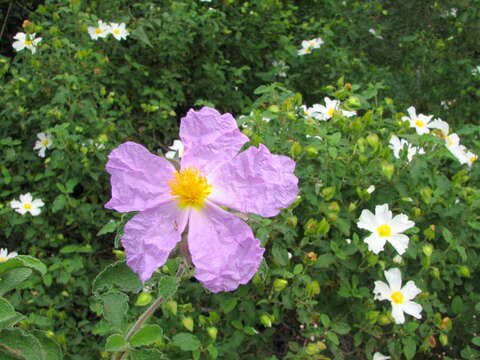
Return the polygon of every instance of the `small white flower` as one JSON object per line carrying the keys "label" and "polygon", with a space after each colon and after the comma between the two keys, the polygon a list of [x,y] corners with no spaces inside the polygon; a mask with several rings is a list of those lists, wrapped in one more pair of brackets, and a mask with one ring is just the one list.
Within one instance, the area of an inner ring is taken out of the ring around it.
{"label": "small white flower", "polygon": [[314,112],[319,113],[321,117],[321,120],[325,121],[333,117],[334,115],[339,113],[347,117],[351,117],[356,115],[356,112],[352,111],[348,111],[340,109],[340,101],[331,99],[328,97],[324,97],[325,105],[316,104],[312,107]]}
{"label": "small white flower", "polygon": [[478,159],[478,155],[477,155],[470,151],[466,150],[464,153],[465,158],[464,163],[466,163],[470,168]]}
{"label": "small white flower", "polygon": [[403,234],[404,231],[413,227],[415,223],[408,219],[407,215],[401,214],[397,215],[394,217],[387,204],[375,206],[375,214],[366,209],[363,210],[357,223],[358,228],[369,230],[372,234],[363,240],[368,245],[368,249],[376,254],[382,251],[387,241],[394,247],[398,254],[402,255],[407,249],[409,241],[409,237]]}
{"label": "small white flower", "polygon": [[429,125],[430,128],[439,130],[442,138],[446,138],[448,136],[450,131],[448,123],[440,119],[436,119],[432,121],[431,121]]}
{"label": "small white flower", "polygon": [[472,75],[474,75],[475,76],[480,74],[480,65],[476,66],[472,71]]}
{"label": "small white flower", "polygon": [[303,55],[309,54],[315,49],[319,48],[324,42],[321,38],[314,38],[316,39],[302,41],[302,48],[298,51],[298,55],[302,56]]}
{"label": "small white flower", "polygon": [[323,140],[322,137],[318,136],[319,135],[313,136],[312,136],[308,134],[304,135],[307,137],[305,138],[311,138],[319,140]]}
{"label": "small white flower", "polygon": [[179,140],[174,140],[173,145],[168,148],[172,151],[168,151],[165,155],[166,158],[169,159],[174,159],[177,155],[179,159],[180,158],[183,157],[185,149],[183,143]]}
{"label": "small white flower", "polygon": [[110,27],[106,23],[101,20],[99,20],[97,26],[89,27],[87,29],[91,39],[96,40],[100,38],[104,38],[108,36],[110,33]]}
{"label": "small white flower", "polygon": [[411,315],[418,319],[421,318],[422,305],[412,301],[421,291],[415,284],[413,281],[408,281],[404,287],[401,287],[402,283],[402,278],[400,270],[397,268],[393,268],[384,272],[388,284],[382,281],[375,281],[374,296],[374,300],[387,300],[391,302],[392,308],[392,314],[396,324],[403,324],[405,321],[404,313]]}
{"label": "small white flower", "polygon": [[40,208],[44,206],[44,202],[39,199],[34,199],[30,193],[27,193],[20,195],[20,201],[16,200],[12,200],[10,203],[11,208],[12,208],[17,212],[23,215],[29,212],[33,216],[38,216],[41,212]]}
{"label": "small white flower", "polygon": [[378,352],[375,352],[373,356],[373,360],[387,360],[391,358],[388,356],[386,356]]}
{"label": "small white flower", "polygon": [[377,33],[375,29],[371,28],[370,27],[369,31],[373,36],[379,39],[382,39],[383,41],[383,37]]}
{"label": "small white flower", "polygon": [[124,23],[119,23],[121,24],[115,23],[110,23],[109,26],[109,32],[113,35],[115,39],[120,40],[125,40],[129,33],[126,29],[126,24]]}
{"label": "small white flower", "polygon": [[375,190],[376,189],[374,185],[372,185],[368,187],[366,191],[367,191],[368,194],[372,194]]}
{"label": "small white flower", "polygon": [[399,139],[397,136],[393,135],[390,140],[389,146],[393,151],[394,157],[398,159],[400,158],[400,151],[402,151],[406,145],[407,147],[407,159],[410,163],[414,155],[419,154],[425,154],[425,152],[423,148],[419,148],[415,147],[403,139]]}
{"label": "small white flower", "polygon": [[46,134],[42,132],[37,134],[38,139],[35,143],[34,150],[39,150],[38,155],[43,158],[45,157],[45,153],[46,149],[51,147],[53,143],[52,141],[52,137],[50,134]]}
{"label": "small white flower", "polygon": [[402,262],[402,257],[399,255],[395,255],[397,256],[394,256],[392,260],[393,260],[393,262],[397,264],[401,264]]}
{"label": "small white flower", "polygon": [[344,240],[348,243],[346,244],[351,244],[352,240],[348,238]]}
{"label": "small white flower", "polygon": [[425,116],[427,115],[419,114],[417,116],[415,107],[412,106],[407,109],[409,116],[402,117],[402,121],[407,121],[410,123],[410,127],[412,127],[416,129],[417,134],[422,135],[430,132],[429,128],[431,127],[430,122],[434,115]]}
{"label": "small white flower", "polygon": [[0,248],[0,263],[8,261],[8,260],[13,258],[17,256],[18,254],[15,252],[8,253],[8,251],[6,248],[2,248],[1,250]]}
{"label": "small white flower", "polygon": [[323,116],[321,112],[319,110],[321,105],[319,104],[315,104],[311,107],[310,108],[305,105],[301,105],[300,107],[307,118],[314,118],[319,120],[323,120]]}
{"label": "small white flower", "polygon": [[282,77],[286,77],[287,75],[286,73],[290,67],[282,60],[278,60],[280,61],[274,61],[273,60],[272,65],[276,70],[276,72],[277,76]]}
{"label": "small white flower", "polygon": [[30,34],[26,34],[22,32],[18,32],[14,37],[15,41],[12,45],[13,47],[17,52],[22,50],[26,48],[32,52],[32,54],[35,54],[37,45],[42,39],[41,37],[35,38],[35,33]]}

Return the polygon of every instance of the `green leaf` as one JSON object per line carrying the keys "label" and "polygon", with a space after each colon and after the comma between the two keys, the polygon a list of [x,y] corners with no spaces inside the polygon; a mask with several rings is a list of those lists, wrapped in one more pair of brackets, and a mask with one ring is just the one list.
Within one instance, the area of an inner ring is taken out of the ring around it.
{"label": "green leaf", "polygon": [[37,271],[42,275],[46,274],[47,269],[45,265],[39,260],[33,257],[26,255],[18,255],[16,257],[0,263],[0,274],[13,269],[24,267],[30,268]]}
{"label": "green leaf", "polygon": [[475,336],[477,337],[472,338],[472,343],[477,346],[480,346],[480,336]]}
{"label": "green leaf", "polygon": [[131,33],[131,37],[135,39],[139,40],[144,44],[152,48],[153,48],[153,46],[143,27],[144,26],[139,26]]}
{"label": "green leaf", "polygon": [[273,246],[272,250],[272,254],[277,264],[281,266],[285,266],[288,265],[289,261],[288,251],[286,249],[278,247],[279,246]]}
{"label": "green leaf", "polygon": [[350,332],[351,328],[348,324],[341,322],[334,322],[332,326],[332,330],[339,334],[344,335]]}
{"label": "green leaf", "polygon": [[172,276],[165,276],[160,279],[159,284],[159,295],[163,296],[166,300],[167,299],[173,296],[176,292],[178,287],[178,283],[177,278],[176,278]]}
{"label": "green leaf", "polygon": [[94,293],[97,293],[103,289],[111,289],[115,287],[127,292],[137,292],[142,288],[142,284],[139,279],[137,274],[136,274],[126,265],[124,261],[119,261],[108,266],[94,279],[92,288]]}
{"label": "green leaf", "polygon": [[233,297],[229,297],[231,298],[226,298],[225,300],[221,302],[221,304],[223,307],[224,313],[227,314],[234,310],[236,306],[238,301],[237,298]]}
{"label": "green leaf", "polygon": [[10,325],[9,322],[13,319],[17,317],[17,314],[13,306],[5,299],[1,297],[0,298],[0,328],[5,327]]}
{"label": "green leaf", "polygon": [[334,261],[334,256],[331,254],[324,254],[319,256],[315,265],[316,268],[326,268],[330,266]]}
{"label": "green leaf", "polygon": [[415,357],[416,349],[416,343],[414,339],[409,337],[407,337],[403,342],[404,346],[403,348],[403,352],[407,360],[413,359],[414,355]]}
{"label": "green leaf", "polygon": [[149,345],[163,338],[163,332],[162,328],[158,325],[152,324],[145,325],[137,332],[133,336],[130,341],[130,344],[135,347]]}
{"label": "green leaf", "polygon": [[60,253],[64,254],[75,253],[92,253],[93,251],[93,249],[91,245],[67,245],[60,250]]}
{"label": "green leaf", "polygon": [[46,332],[36,330],[32,333],[38,341],[39,341],[46,360],[63,360],[63,354],[59,344],[51,338],[47,336]]}
{"label": "green leaf", "polygon": [[446,228],[442,228],[442,234],[444,238],[450,246],[456,247],[457,243],[457,242],[453,237],[452,233]]}
{"label": "green leaf", "polygon": [[156,349],[135,349],[129,353],[129,355],[128,359],[135,360],[160,360],[164,359],[166,360],[170,359],[166,357],[163,353]]}
{"label": "green leaf", "polygon": [[4,329],[0,330],[0,348],[4,350],[8,354],[14,354],[21,359],[30,360],[47,360],[42,350],[42,346],[35,336],[27,333],[20,329],[16,328],[14,329]]}
{"label": "green leaf", "polygon": [[127,295],[123,293],[116,291],[112,291],[102,296],[103,304],[103,314],[105,319],[114,327],[118,329],[121,329],[125,315],[127,314],[129,308],[128,303],[129,299]]}
{"label": "green leaf", "polygon": [[334,343],[335,345],[339,345],[340,342],[337,335],[333,332],[328,332],[327,335],[327,339]]}
{"label": "green leaf", "polygon": [[96,235],[99,236],[109,233],[112,233],[116,231],[118,226],[118,223],[115,221],[111,220],[101,228]]}
{"label": "green leaf", "polygon": [[118,351],[124,349],[127,345],[127,343],[122,335],[118,334],[113,334],[108,337],[106,341],[105,347],[105,351],[109,351],[111,352]]}
{"label": "green leaf", "polygon": [[4,295],[7,292],[11,290],[16,288],[19,284],[25,280],[32,274],[32,270],[25,267],[13,269],[5,273],[0,280],[0,296]]}
{"label": "green leaf", "polygon": [[173,345],[180,347],[181,350],[186,351],[193,351],[199,348],[201,344],[197,337],[194,335],[187,333],[177,333],[173,338]]}
{"label": "green leaf", "polygon": [[464,308],[464,304],[461,298],[462,297],[456,296],[453,299],[451,304],[452,310],[455,314],[459,314],[463,312]]}
{"label": "green leaf", "polygon": [[61,194],[59,194],[55,199],[51,207],[51,211],[54,213],[55,213],[63,209],[65,206],[67,202],[67,198],[65,195]]}
{"label": "green leaf", "polygon": [[322,321],[323,326],[327,328],[330,327],[331,322],[329,316],[325,314],[321,314],[320,317],[321,323]]}

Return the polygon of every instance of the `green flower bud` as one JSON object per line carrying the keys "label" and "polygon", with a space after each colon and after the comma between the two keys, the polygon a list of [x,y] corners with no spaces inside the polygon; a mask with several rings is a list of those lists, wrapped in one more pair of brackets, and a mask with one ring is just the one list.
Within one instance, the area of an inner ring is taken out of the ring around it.
{"label": "green flower bud", "polygon": [[313,297],[320,294],[320,286],[318,282],[319,281],[314,280],[307,284],[306,288],[307,296],[309,297]]}
{"label": "green flower bud", "polygon": [[348,210],[349,212],[353,212],[357,209],[357,205],[356,202],[352,202],[351,203],[350,202],[348,206]]}
{"label": "green flower bud", "polygon": [[430,204],[432,200],[433,190],[429,187],[424,187],[420,190],[420,194],[422,199],[426,204]]}
{"label": "green flower bud", "polygon": [[275,291],[280,292],[284,290],[288,285],[288,281],[284,279],[278,278],[280,279],[275,279],[273,283],[273,287]]}
{"label": "green flower bud", "polygon": [[420,208],[416,207],[412,207],[412,218],[415,219],[416,219],[422,215],[422,212]]}
{"label": "green flower bud", "polygon": [[379,138],[377,134],[369,134],[367,137],[367,141],[370,146],[375,150],[378,148],[379,144]]}
{"label": "green flower bud", "polygon": [[423,233],[426,239],[430,241],[434,239],[435,237],[435,229],[436,229],[435,225],[430,225],[429,227],[425,229]]}
{"label": "green flower bud", "polygon": [[378,322],[381,326],[385,326],[391,324],[392,321],[390,317],[384,314],[383,314],[378,317]]}
{"label": "green flower bud", "polygon": [[328,208],[329,210],[334,212],[338,212],[340,211],[340,207],[338,203],[334,201],[334,202],[329,203]]}
{"label": "green flower bud", "polygon": [[448,337],[447,335],[442,333],[442,334],[439,335],[439,340],[442,346],[447,346],[448,344]]}
{"label": "green flower bud", "polygon": [[304,226],[304,231],[305,235],[312,235],[316,234],[318,224],[317,220],[313,219],[310,218]]}
{"label": "green flower bud", "polygon": [[378,318],[380,314],[380,312],[378,311],[368,311],[366,314],[366,319],[369,323],[374,324],[376,323]]}
{"label": "green flower bud", "polygon": [[207,330],[207,332],[211,339],[214,341],[216,340],[218,333],[218,329],[215,327],[208,327]]}
{"label": "green flower bud", "polygon": [[260,316],[260,321],[262,325],[268,328],[272,327],[272,321],[271,317],[267,314],[264,314]]}
{"label": "green flower bud", "polygon": [[176,301],[172,300],[169,300],[165,305],[166,309],[172,314],[175,316],[177,315],[177,313],[178,305]]}
{"label": "green flower bud", "polygon": [[308,343],[305,350],[308,355],[316,355],[320,353],[324,350],[326,349],[326,345],[322,342],[318,342],[314,343]]}
{"label": "green flower bud", "polygon": [[334,197],[336,191],[336,187],[334,186],[330,186],[332,187],[327,187],[322,189],[322,196],[328,201]]}
{"label": "green flower bud", "polygon": [[471,273],[469,267],[464,265],[461,265],[457,270],[458,275],[465,278],[469,278],[471,277]]}
{"label": "green flower bud", "polygon": [[145,306],[149,304],[152,300],[153,299],[151,294],[148,292],[142,291],[138,296],[135,303],[135,306]]}
{"label": "green flower bud", "polygon": [[311,265],[315,264],[318,258],[317,254],[314,252],[308,252],[310,253],[305,254],[303,261],[305,265]]}
{"label": "green flower bud", "polygon": [[307,158],[310,159],[314,159],[318,157],[318,151],[315,147],[311,146],[307,146],[305,149],[305,153]]}
{"label": "green flower bud", "polygon": [[291,145],[290,151],[290,155],[291,153],[292,157],[296,157],[301,153],[302,149],[302,147],[300,143],[296,141]]}
{"label": "green flower bud", "polygon": [[182,324],[185,328],[191,332],[193,332],[194,328],[194,320],[190,317],[184,317],[182,320]]}
{"label": "green flower bud", "polygon": [[424,254],[426,255],[424,256],[430,257],[432,254],[434,249],[432,245],[430,244],[426,244],[428,245],[424,245],[422,249]]}
{"label": "green flower bud", "polygon": [[383,162],[381,166],[382,172],[387,179],[390,180],[391,180],[394,174],[395,170],[395,168],[393,164],[387,162]]}
{"label": "green flower bud", "polygon": [[361,107],[361,103],[359,98],[356,96],[350,96],[346,101],[345,103],[346,107],[354,109],[358,109]]}
{"label": "green flower bud", "polygon": [[242,130],[242,133],[248,137],[250,137],[253,135],[253,131],[250,128],[246,128]]}
{"label": "green flower bud", "polygon": [[121,250],[112,250],[113,253],[117,259],[121,260],[125,258],[125,252]]}
{"label": "green flower bud", "polygon": [[434,267],[432,268],[431,269],[431,273],[432,277],[438,280],[440,279],[440,272],[438,268]]}
{"label": "green flower bud", "polygon": [[323,218],[317,227],[317,234],[320,235],[325,235],[329,232],[330,228],[330,224],[328,222],[325,218]]}
{"label": "green flower bud", "polygon": [[452,322],[451,318],[447,317],[446,317],[442,319],[440,326],[441,329],[447,332],[449,332],[452,328]]}
{"label": "green flower bud", "polygon": [[292,227],[296,227],[298,223],[298,218],[295,216],[291,216],[286,219],[286,220],[288,224],[294,226]]}
{"label": "green flower bud", "polygon": [[335,223],[337,221],[338,217],[338,213],[336,212],[330,212],[326,214],[328,215],[327,216],[328,220],[332,222],[333,223]]}
{"label": "green flower bud", "polygon": [[280,110],[279,106],[275,105],[270,105],[272,106],[269,106],[267,110],[273,113],[277,113],[281,111]]}

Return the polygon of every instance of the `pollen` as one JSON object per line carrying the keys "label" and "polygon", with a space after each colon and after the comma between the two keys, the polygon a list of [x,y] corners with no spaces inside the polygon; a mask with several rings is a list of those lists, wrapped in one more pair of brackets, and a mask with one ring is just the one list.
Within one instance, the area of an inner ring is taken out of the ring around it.
{"label": "pollen", "polygon": [[418,119],[417,119],[415,123],[416,126],[420,128],[422,128],[426,125],[425,124],[422,120]]}
{"label": "pollen", "polygon": [[34,44],[33,43],[31,40],[25,40],[25,44],[26,46],[30,46]]}
{"label": "pollen", "polygon": [[0,257],[0,262],[6,262],[8,259],[8,257]]}
{"label": "pollen", "polygon": [[331,117],[335,114],[335,108],[331,108],[327,110],[327,114],[330,118]]}
{"label": "pollen", "polygon": [[473,156],[469,159],[470,163],[472,163],[472,164],[476,161],[478,160],[478,156],[475,155]]}
{"label": "pollen", "polygon": [[103,32],[104,31],[100,28],[96,28],[95,31],[96,34],[102,34]]}
{"label": "pollen", "polygon": [[47,146],[49,145],[49,140],[46,139],[42,141],[42,145]]}
{"label": "pollen", "polygon": [[113,30],[113,33],[116,35],[120,35],[120,31],[118,29],[114,29],[116,30]]}
{"label": "pollen", "polygon": [[392,228],[388,225],[385,224],[381,225],[377,228],[378,234],[382,237],[387,237],[391,236],[391,232]]}
{"label": "pollen", "polygon": [[32,205],[29,203],[25,203],[27,204],[23,204],[23,208],[27,210],[31,210],[32,209]]}
{"label": "pollen", "polygon": [[170,193],[181,209],[190,207],[198,210],[204,207],[205,201],[212,191],[212,186],[207,183],[206,177],[200,174],[197,168],[193,167],[189,167],[174,173],[174,178],[168,182],[171,190]]}
{"label": "pollen", "polygon": [[399,291],[394,291],[396,292],[392,292],[391,296],[392,302],[398,305],[403,304],[404,300],[404,298],[403,294]]}

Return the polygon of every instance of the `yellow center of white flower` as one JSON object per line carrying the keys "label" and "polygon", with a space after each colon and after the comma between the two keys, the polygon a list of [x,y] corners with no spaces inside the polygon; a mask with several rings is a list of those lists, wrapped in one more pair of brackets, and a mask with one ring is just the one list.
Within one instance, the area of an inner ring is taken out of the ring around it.
{"label": "yellow center of white flower", "polygon": [[422,120],[418,119],[417,119],[415,123],[416,126],[420,128],[422,128],[426,125],[425,124]]}
{"label": "yellow center of white flower", "polygon": [[25,44],[26,46],[30,46],[34,44],[33,43],[31,40],[25,40]]}
{"label": "yellow center of white flower", "polygon": [[95,31],[96,34],[102,34],[103,32],[104,31],[100,28],[96,28]]}
{"label": "yellow center of white flower", "polygon": [[473,156],[469,159],[470,163],[473,163],[478,160],[478,156],[475,155]]}
{"label": "yellow center of white flower", "polygon": [[120,30],[116,29],[112,31],[115,35],[120,35]]}
{"label": "yellow center of white flower", "polygon": [[330,118],[331,117],[333,116],[335,112],[335,108],[331,108],[327,110],[327,114]]}
{"label": "yellow center of white flower", "polygon": [[391,296],[392,302],[398,305],[401,304],[403,304],[404,300],[404,298],[403,294],[399,291],[394,291],[396,292],[392,292]]}
{"label": "yellow center of white flower", "polygon": [[23,203],[23,208],[26,210],[31,210],[32,208],[32,204],[28,203],[24,204]]}
{"label": "yellow center of white flower", "polygon": [[46,139],[42,141],[42,145],[47,146],[49,145],[49,141],[50,140]]}
{"label": "yellow center of white flower", "polygon": [[205,200],[212,191],[212,186],[207,183],[207,179],[199,173],[198,169],[194,167],[189,167],[174,173],[174,178],[168,182],[171,192],[170,193],[178,203],[179,207],[183,209],[187,207],[191,207],[197,209],[197,210],[203,208],[205,204]]}
{"label": "yellow center of white flower", "polygon": [[0,257],[0,262],[4,262],[8,260],[10,258],[6,257]]}
{"label": "yellow center of white flower", "polygon": [[391,232],[392,228],[388,225],[385,224],[381,225],[377,228],[378,234],[382,237],[387,237],[391,236]]}

